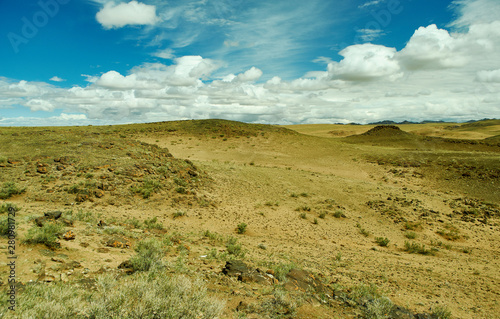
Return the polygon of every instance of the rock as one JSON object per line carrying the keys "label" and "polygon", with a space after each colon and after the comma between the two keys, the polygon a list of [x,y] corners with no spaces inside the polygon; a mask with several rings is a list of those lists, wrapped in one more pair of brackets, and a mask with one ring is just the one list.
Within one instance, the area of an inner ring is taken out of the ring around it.
{"label": "rock", "polygon": [[231,261],[227,261],[225,266],[222,270],[222,273],[228,276],[235,276],[235,277],[239,276],[244,273],[249,272],[250,270],[246,264],[243,261],[239,260],[233,260]]}
{"label": "rock", "polygon": [[43,274],[42,275],[38,277],[37,281],[42,282],[51,282],[55,281],[55,277],[51,275],[47,275]]}
{"label": "rock", "polygon": [[135,268],[134,270],[132,263],[131,264],[130,260],[125,260],[127,261],[123,261],[117,268],[122,270],[127,274],[131,274],[135,272]]}
{"label": "rock", "polygon": [[67,232],[63,235],[63,239],[68,240],[74,240],[76,236],[70,229],[68,232]]}
{"label": "rock", "polygon": [[75,198],[76,201],[79,202],[84,202],[89,199],[89,196],[86,194],[77,194]]}
{"label": "rock", "polygon": [[236,311],[240,312],[241,311],[246,311],[248,309],[249,305],[245,302],[244,301],[240,301],[240,302],[236,308]]}
{"label": "rock", "polygon": [[106,246],[116,248],[127,248],[131,246],[131,244],[129,240],[125,238],[117,237],[117,236],[110,239],[106,242]]}
{"label": "rock", "polygon": [[53,212],[48,212],[44,213],[44,216],[48,218],[56,220],[61,217],[62,213],[61,211],[51,211]]}
{"label": "rock", "polygon": [[99,190],[95,190],[94,193],[95,197],[100,198],[102,198],[105,194],[106,193],[102,190],[98,189]]}
{"label": "rock", "polygon": [[326,291],[324,286],[319,279],[318,279],[311,273],[305,270],[293,269],[285,277],[289,280],[284,284],[285,289],[291,291],[295,291],[299,290],[304,292],[311,289],[319,293],[322,293]]}
{"label": "rock", "polygon": [[51,260],[55,262],[64,263],[64,260],[61,259],[56,257],[52,257]]}
{"label": "rock", "polygon": [[37,172],[41,174],[46,174],[48,173],[48,169],[47,168],[43,166],[39,166],[38,168],[37,166]]}
{"label": "rock", "polygon": [[109,248],[100,247],[95,250],[99,253],[108,253],[110,251]]}

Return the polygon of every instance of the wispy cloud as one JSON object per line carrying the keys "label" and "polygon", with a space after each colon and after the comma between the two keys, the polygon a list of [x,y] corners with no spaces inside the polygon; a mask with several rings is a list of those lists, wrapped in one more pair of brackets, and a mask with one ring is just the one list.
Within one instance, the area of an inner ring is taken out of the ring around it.
{"label": "wispy cloud", "polygon": [[359,9],[363,9],[369,7],[377,5],[380,3],[384,2],[386,0],[371,0],[373,1],[369,1],[363,4],[358,6]]}

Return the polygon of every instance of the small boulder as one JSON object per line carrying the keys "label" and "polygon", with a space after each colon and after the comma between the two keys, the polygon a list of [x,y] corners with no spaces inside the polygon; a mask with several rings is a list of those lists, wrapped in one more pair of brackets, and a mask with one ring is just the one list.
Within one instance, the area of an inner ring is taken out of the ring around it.
{"label": "small boulder", "polygon": [[64,234],[63,235],[63,239],[68,240],[74,240],[76,236],[70,229],[69,231]]}

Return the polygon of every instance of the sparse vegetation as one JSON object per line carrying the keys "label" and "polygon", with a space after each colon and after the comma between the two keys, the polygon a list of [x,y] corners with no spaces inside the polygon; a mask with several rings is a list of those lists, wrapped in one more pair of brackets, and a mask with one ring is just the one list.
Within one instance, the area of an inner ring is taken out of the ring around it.
{"label": "sparse vegetation", "polygon": [[226,242],[226,246],[227,252],[229,255],[239,258],[244,258],[245,254],[244,250],[242,248],[241,244],[238,243],[236,238],[232,237],[229,237]]}
{"label": "sparse vegetation", "polygon": [[64,231],[64,226],[59,223],[53,222],[46,222],[42,227],[32,226],[28,231],[25,237],[24,242],[27,244],[43,244],[52,249],[59,248],[60,244],[58,240],[59,236],[61,236]]}
{"label": "sparse vegetation", "polygon": [[450,319],[452,318],[451,311],[448,310],[447,307],[439,305],[432,308],[432,313],[431,313],[434,318],[441,319]]}
{"label": "sparse vegetation", "polygon": [[409,253],[413,253],[425,255],[434,255],[434,251],[430,250],[425,248],[425,245],[417,244],[419,243],[405,241],[405,251]]}
{"label": "sparse vegetation", "polygon": [[0,199],[7,199],[13,196],[14,195],[23,194],[21,193],[25,192],[25,188],[21,188],[18,186],[13,182],[5,182],[0,189]]}
{"label": "sparse vegetation", "polygon": [[378,245],[383,247],[387,247],[390,241],[387,237],[383,238],[385,237],[376,237],[375,240]]}
{"label": "sparse vegetation", "polygon": [[158,220],[156,216],[150,219],[146,219],[144,222],[145,227],[148,229],[153,229],[162,230],[163,228],[163,226],[160,222],[159,224]]}
{"label": "sparse vegetation", "polygon": [[161,258],[165,255],[166,249],[163,244],[155,238],[148,238],[138,242],[135,248],[136,254],[130,260],[131,263],[135,271],[147,271],[153,268],[161,268],[163,265]]}
{"label": "sparse vegetation", "polygon": [[3,214],[8,213],[10,208],[13,208],[15,212],[19,211],[19,208],[15,205],[11,203],[3,203],[0,207],[0,214]]}
{"label": "sparse vegetation", "polygon": [[213,319],[220,316],[224,307],[225,303],[208,295],[207,290],[202,281],[197,279],[191,280],[183,276],[174,276],[160,272],[136,274],[126,280],[118,278],[111,274],[102,275],[96,278],[95,289],[90,290],[80,286],[58,282],[53,285],[48,285],[41,283],[29,285],[18,293],[19,303],[16,309],[16,314],[24,318],[41,318],[45,317],[67,319],[100,318],[104,319],[121,318],[142,318],[146,319],[161,318],[177,319],[181,317],[193,319],[202,314],[202,318]]}
{"label": "sparse vegetation", "polygon": [[163,187],[160,181],[152,179],[145,179],[142,185],[132,187],[131,189],[133,193],[141,194],[143,197],[145,199],[149,198],[152,194],[156,193],[163,188]]}
{"label": "sparse vegetation", "polygon": [[417,236],[415,232],[414,232],[409,231],[405,232],[405,237],[409,239],[415,239],[416,237]]}
{"label": "sparse vegetation", "polygon": [[336,210],[333,214],[334,217],[337,218],[345,218],[346,216],[342,210]]}
{"label": "sparse vegetation", "polygon": [[247,224],[245,223],[241,223],[237,225],[237,230],[238,234],[244,234],[246,232]]}
{"label": "sparse vegetation", "polygon": [[177,211],[172,214],[174,219],[185,216],[187,214],[183,211],[179,211],[181,210]]}
{"label": "sparse vegetation", "polygon": [[360,234],[361,234],[366,237],[369,237],[370,236],[370,232],[361,226],[361,224],[357,223],[356,227],[359,229]]}

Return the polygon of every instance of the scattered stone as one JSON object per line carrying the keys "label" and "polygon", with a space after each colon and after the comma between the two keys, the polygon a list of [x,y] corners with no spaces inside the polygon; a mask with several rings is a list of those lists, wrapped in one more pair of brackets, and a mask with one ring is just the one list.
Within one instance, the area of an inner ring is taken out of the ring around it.
{"label": "scattered stone", "polygon": [[228,276],[235,276],[235,277],[239,276],[244,273],[249,272],[250,270],[246,264],[243,261],[239,260],[233,260],[231,261],[227,261],[225,266],[222,270],[222,273]]}
{"label": "scattered stone", "polygon": [[85,194],[77,194],[75,199],[77,203],[78,202],[84,202],[88,200],[89,200],[89,195]]}
{"label": "scattered stone", "polygon": [[293,269],[286,275],[287,280],[288,279],[284,286],[287,290],[291,291],[295,291],[299,290],[305,292],[311,289],[319,293],[322,293],[326,291],[326,289],[319,279],[318,279],[311,273],[305,270]]}
{"label": "scattered stone", "polygon": [[43,274],[38,277],[37,281],[42,282],[51,282],[55,281],[55,277],[51,275],[47,275]]}
{"label": "scattered stone", "polygon": [[64,260],[61,259],[56,257],[52,257],[51,260],[55,262],[64,263]]}
{"label": "scattered stone", "polygon": [[51,211],[53,212],[48,212],[44,213],[44,216],[48,218],[56,220],[60,218],[62,214],[62,212],[60,211]]}
{"label": "scattered stone", "polygon": [[109,248],[100,247],[95,250],[99,253],[108,253],[110,251]]}
{"label": "scattered stone", "polygon": [[47,168],[43,166],[39,166],[37,169],[37,172],[41,174],[46,174],[48,173],[48,169]]}
{"label": "scattered stone", "polygon": [[131,242],[128,239],[119,237],[113,237],[106,242],[106,246],[116,248],[128,248],[131,246]]}
{"label": "scattered stone", "polygon": [[106,193],[102,190],[98,189],[99,190],[95,190],[94,193],[95,197],[100,198],[102,198],[105,194]]}
{"label": "scattered stone", "polygon": [[135,272],[135,271],[131,262],[129,261],[131,260],[126,260],[119,264],[118,269],[124,270],[123,271],[127,274],[131,274]]}
{"label": "scattered stone", "polygon": [[76,236],[70,229],[68,232],[67,232],[63,235],[63,239],[68,240],[74,240]]}

